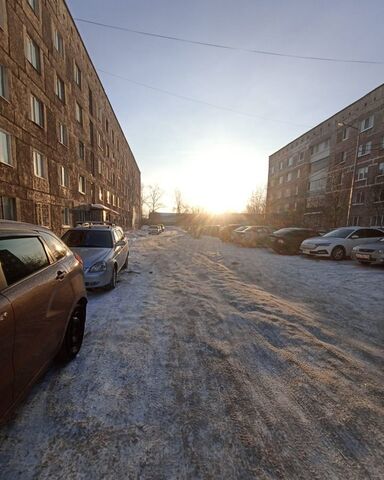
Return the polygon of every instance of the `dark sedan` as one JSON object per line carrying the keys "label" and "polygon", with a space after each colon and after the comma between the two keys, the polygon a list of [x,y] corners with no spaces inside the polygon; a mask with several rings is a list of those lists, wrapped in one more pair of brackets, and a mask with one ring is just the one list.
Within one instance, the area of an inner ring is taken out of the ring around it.
{"label": "dark sedan", "polygon": [[315,237],[319,236],[319,232],[315,230],[304,228],[290,227],[292,228],[283,228],[274,232],[274,233],[269,236],[269,246],[275,251],[280,254],[298,254],[300,250],[300,246],[303,240],[308,238]]}

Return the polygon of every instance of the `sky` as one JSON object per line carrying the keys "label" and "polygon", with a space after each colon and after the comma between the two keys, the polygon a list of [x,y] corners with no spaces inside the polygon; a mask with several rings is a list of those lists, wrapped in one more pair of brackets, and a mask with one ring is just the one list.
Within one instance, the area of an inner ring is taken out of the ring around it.
{"label": "sky", "polygon": [[[111,29],[76,21],[79,30],[140,168],[144,185],[158,184],[164,192],[162,211],[171,211],[174,207],[174,190],[180,189],[184,202],[213,212],[243,211],[252,191],[266,185],[268,170],[268,156],[298,136],[383,83],[384,73],[383,30],[384,3],[380,0],[195,0],[66,0],[73,17],[146,32],[235,47],[241,50],[220,49]],[[383,65],[316,61],[248,53],[240,49],[253,49],[297,55],[378,61]]]}

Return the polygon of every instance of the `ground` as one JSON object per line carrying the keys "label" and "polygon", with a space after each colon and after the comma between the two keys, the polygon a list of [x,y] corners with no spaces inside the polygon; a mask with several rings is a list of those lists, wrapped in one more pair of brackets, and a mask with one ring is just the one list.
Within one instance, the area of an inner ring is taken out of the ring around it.
{"label": "ground", "polygon": [[175,228],[155,237],[132,235],[130,264],[113,292],[92,292],[89,296],[87,331],[81,353],[76,360],[61,369],[54,365],[33,389],[10,423],[0,431],[0,479],[272,479],[382,479],[384,470],[384,418],[383,291],[384,269],[380,267],[365,267],[351,261],[336,262],[278,255],[265,249],[244,249],[207,236],[197,240]]}

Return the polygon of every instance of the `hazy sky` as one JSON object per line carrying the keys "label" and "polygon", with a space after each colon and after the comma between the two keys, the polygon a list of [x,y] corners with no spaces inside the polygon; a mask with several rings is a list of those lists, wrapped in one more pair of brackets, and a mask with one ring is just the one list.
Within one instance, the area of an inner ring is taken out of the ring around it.
{"label": "hazy sky", "polygon": [[[297,136],[384,82],[384,65],[333,63],[269,56],[212,48],[139,35],[76,22],[96,68],[179,95],[250,114],[243,115],[174,97],[103,73],[99,74],[141,170],[143,184],[158,183],[166,192],[164,197],[165,211],[173,208],[173,190],[179,188],[188,203],[218,210],[242,210],[252,190],[266,183],[268,156]],[[384,0],[278,0],[108,0],[67,0],[74,17],[155,33],[238,47],[301,55],[384,61],[383,40]]]}

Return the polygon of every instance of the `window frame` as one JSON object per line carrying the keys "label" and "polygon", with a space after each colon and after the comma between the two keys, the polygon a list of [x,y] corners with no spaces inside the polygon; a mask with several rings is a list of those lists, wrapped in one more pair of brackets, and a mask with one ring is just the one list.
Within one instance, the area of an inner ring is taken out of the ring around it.
{"label": "window frame", "polygon": [[79,193],[83,194],[84,196],[86,193],[86,179],[84,175],[79,175],[78,180],[78,189]]}
{"label": "window frame", "polygon": [[[47,162],[46,158],[43,153],[42,153],[38,150],[34,148],[32,150],[33,167],[34,169],[34,175],[39,178],[46,180],[48,180],[48,173]],[[40,167],[42,171],[43,175],[40,175],[38,172],[39,168],[35,168],[37,167],[37,161],[38,157],[41,163]]]}
{"label": "window frame", "polygon": [[66,124],[65,124],[60,121],[58,123],[58,142],[62,145],[66,147],[68,147],[69,141],[68,130]]}
{"label": "window frame", "polygon": [[[41,50],[39,46],[32,38],[29,34],[30,33],[26,33],[26,41],[25,50],[26,48],[25,55],[27,60],[30,65],[40,74],[42,69],[41,66],[42,66],[41,55]],[[33,52],[34,52],[36,59],[36,66],[34,63],[34,57]],[[29,47],[33,47],[33,51],[32,53],[32,48]]]}
{"label": "window frame", "polygon": [[14,165],[13,159],[12,156],[12,139],[10,134],[6,131],[2,129],[0,129],[0,134],[4,134],[6,141],[6,148],[7,154],[9,161],[7,162],[3,161],[1,155],[0,158],[0,163],[9,166],[13,167]]}
{"label": "window frame", "polygon": [[[31,116],[30,118],[33,123],[43,129],[45,128],[45,106],[42,100],[41,100],[32,93],[31,94],[30,106],[31,108]],[[38,120],[37,116],[42,121],[40,122],[36,120]]]}

